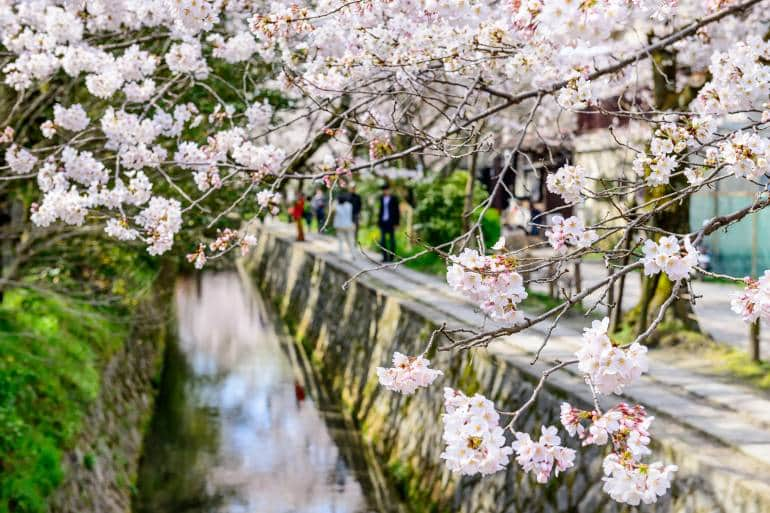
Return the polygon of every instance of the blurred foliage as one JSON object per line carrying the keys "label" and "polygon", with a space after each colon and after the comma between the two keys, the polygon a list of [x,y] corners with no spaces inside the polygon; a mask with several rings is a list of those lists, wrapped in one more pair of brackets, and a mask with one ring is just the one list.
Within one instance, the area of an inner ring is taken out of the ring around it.
{"label": "blurred foliage", "polygon": [[[459,237],[462,233],[465,192],[468,175],[467,171],[457,171],[445,178],[437,175],[430,180],[418,184],[415,190],[416,205],[414,214],[415,232],[420,239],[431,246],[438,246]],[[489,246],[494,244],[500,236],[500,227],[499,216],[495,210],[490,208],[482,220],[481,224],[485,245]],[[481,186],[474,187],[473,203],[474,207],[482,203],[488,196]],[[472,213],[469,225],[477,222],[481,213],[481,209],[477,209]]]}

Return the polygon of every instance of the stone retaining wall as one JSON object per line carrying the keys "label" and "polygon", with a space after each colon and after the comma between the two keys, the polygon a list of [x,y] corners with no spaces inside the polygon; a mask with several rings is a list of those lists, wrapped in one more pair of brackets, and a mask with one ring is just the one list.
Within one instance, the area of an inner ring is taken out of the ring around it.
{"label": "stone retaining wall", "polygon": [[[436,388],[408,397],[378,387],[375,367],[387,364],[395,349],[407,354],[421,354],[431,331],[447,317],[412,298],[401,297],[384,284],[365,276],[342,290],[351,273],[343,264],[323,254],[315,254],[264,229],[259,235],[259,243],[247,268],[266,299],[272,301],[298,342],[305,348],[318,372],[342,401],[393,482],[416,512],[441,511],[527,513],[567,512],[598,513],[638,510],[613,503],[601,490],[601,452],[596,449],[579,450],[576,468],[543,486],[513,463],[504,471],[482,479],[476,477],[459,479],[446,471],[442,462],[441,417],[443,403],[440,385],[452,386],[470,394],[478,391],[493,400],[498,408],[509,412],[529,396],[539,376],[535,370],[486,351],[437,354],[433,366],[442,369],[446,374]],[[640,507],[639,511],[711,513],[757,513],[770,511],[770,492],[765,483],[755,480],[757,469],[750,460],[673,422],[658,418],[652,428],[658,442],[655,456],[681,466],[671,493],[654,506]],[[558,374],[550,382],[517,428],[534,434],[541,425],[558,424],[559,404],[564,400],[588,408],[584,387],[577,378]]]}
{"label": "stone retaining wall", "polygon": [[151,418],[155,394],[155,384],[160,375],[169,323],[170,286],[162,285],[138,306],[134,321],[136,326],[122,348],[112,357],[103,370],[99,395],[89,409],[83,424],[83,429],[75,446],[65,457],[65,480],[49,500],[49,512],[54,513],[125,513],[131,511],[131,496],[142,448],[144,434]]}

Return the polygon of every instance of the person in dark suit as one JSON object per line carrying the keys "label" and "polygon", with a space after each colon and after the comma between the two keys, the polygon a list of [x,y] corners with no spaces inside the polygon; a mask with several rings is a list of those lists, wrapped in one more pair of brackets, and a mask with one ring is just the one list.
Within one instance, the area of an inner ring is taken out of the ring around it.
{"label": "person in dark suit", "polygon": [[383,249],[383,262],[389,262],[393,261],[396,247],[395,236],[395,228],[399,225],[400,221],[399,203],[398,198],[391,194],[389,185],[386,183],[382,188],[382,195],[380,198],[380,206],[378,218],[378,226],[381,232],[381,239],[380,244]]}

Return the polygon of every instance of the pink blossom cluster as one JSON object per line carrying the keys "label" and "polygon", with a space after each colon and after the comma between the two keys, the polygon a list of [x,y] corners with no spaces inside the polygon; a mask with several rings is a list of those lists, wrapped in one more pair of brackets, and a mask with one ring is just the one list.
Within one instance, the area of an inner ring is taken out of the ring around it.
{"label": "pink blossom cluster", "polygon": [[299,35],[313,30],[314,26],[309,22],[310,14],[309,8],[295,3],[288,5],[276,5],[272,7],[273,11],[269,13],[257,13],[253,15],[249,21],[251,31],[270,42],[275,42],[293,35]]}
{"label": "pink blossom cluster", "polygon": [[675,235],[660,238],[658,243],[651,239],[646,239],[643,249],[644,255],[643,259],[645,275],[650,276],[664,271],[670,279],[675,282],[688,277],[692,271],[694,267],[698,265],[698,252],[692,244],[689,237],[685,237],[681,244]]}
{"label": "pink blossom cluster", "polygon": [[223,2],[220,0],[213,1],[207,0],[164,0],[172,15],[183,29],[192,33],[196,33],[205,30],[210,30],[218,19],[218,14]]}
{"label": "pink blossom cluster", "polygon": [[[711,53],[702,53],[692,49],[692,55],[700,54],[702,59],[709,59],[708,71],[710,79],[700,90],[692,105],[693,115],[680,117],[680,124],[665,122],[655,131],[650,145],[650,155],[642,153],[634,159],[634,168],[638,175],[644,177],[648,185],[655,186],[668,184],[673,173],[681,166],[690,185],[701,185],[709,173],[721,165],[736,177],[757,180],[770,171],[770,147],[766,138],[749,126],[744,130],[732,129],[728,136],[721,135],[725,127],[745,123],[765,123],[770,119],[767,114],[767,101],[770,94],[770,44],[757,34],[748,33],[737,42],[729,40],[727,32],[721,35],[721,48]],[[729,3],[717,0],[709,4],[709,10],[724,8]],[[693,162],[689,157],[696,150],[704,155],[702,160]],[[706,47],[717,47],[716,40]],[[709,35],[717,35],[712,27]]]}
{"label": "pink blossom cluster", "polygon": [[640,154],[633,160],[633,168],[637,175],[645,178],[646,183],[651,186],[656,186],[668,184],[672,174],[678,165],[675,157],[667,154],[654,154],[650,156],[644,154]]}
{"label": "pink blossom cluster", "polygon": [[240,236],[238,231],[226,227],[225,229],[217,230],[217,236],[213,241],[209,243],[209,247],[210,251],[220,253],[228,250],[232,245]]}
{"label": "pink blossom cluster", "polygon": [[14,144],[5,151],[5,159],[12,173],[19,175],[31,173],[38,160],[36,156],[26,149]]}
{"label": "pink blossom cluster", "polygon": [[746,322],[753,322],[758,319],[762,319],[766,321],[770,320],[770,270],[766,270],[762,276],[757,280],[746,278],[746,287],[742,292],[733,294],[731,301],[731,309],[736,313]]}
{"label": "pink blossom cluster", "polygon": [[389,390],[407,395],[413,394],[418,388],[430,386],[438,376],[443,375],[442,371],[429,368],[430,362],[421,355],[415,356],[408,356],[398,352],[394,352],[392,360],[393,367],[389,368],[377,367],[376,371],[380,384],[384,386]]}
{"label": "pink blossom cluster", "polygon": [[186,258],[188,262],[192,263],[195,268],[200,270],[206,265],[207,261],[207,257],[204,244],[200,243],[194,252],[187,254]]}
{"label": "pink blossom cluster", "polygon": [[[578,436],[584,445],[597,445],[602,446],[611,441],[614,447],[622,452],[627,450],[637,460],[651,453],[648,447],[650,442],[649,427],[655,417],[647,416],[645,409],[641,405],[630,406],[625,403],[620,404],[601,415],[594,411],[587,411],[578,409],[565,402],[561,406],[560,419],[570,436]],[[590,421],[588,428],[584,426],[583,421]]]}
{"label": "pink blossom cluster", "polygon": [[[501,10],[493,1],[459,2],[439,0],[426,3],[403,0],[377,0],[363,4],[331,0],[317,3],[271,3],[268,9],[260,9],[250,18],[250,28],[264,48],[272,50],[292,71],[285,82],[319,98],[332,98],[341,91],[380,89],[370,86],[369,77],[394,72],[392,79],[401,86],[420,91],[422,84],[416,79],[421,73],[438,67],[454,81],[470,78],[480,71],[488,82],[509,90],[563,84],[553,96],[544,98],[543,105],[552,115],[567,109],[580,109],[592,103],[595,98],[610,97],[634,80],[631,76],[612,81],[601,78],[588,80],[589,74],[604,63],[612,63],[614,58],[640,42],[638,37],[614,37],[629,32],[635,34],[660,29],[658,21],[672,4],[661,0],[602,0],[587,2],[564,0],[535,0],[510,2]],[[703,16],[708,10],[703,2],[687,1],[685,7],[679,2],[676,19],[683,23]],[[297,50],[311,57],[297,60]],[[505,52],[506,58],[499,58],[499,51]],[[286,55],[293,55],[291,62],[287,62]],[[261,54],[267,61],[269,51]]]}
{"label": "pink blossom cluster", "polygon": [[117,218],[112,218],[108,220],[105,226],[105,232],[109,236],[121,241],[135,240],[139,237],[139,233],[136,229],[132,228],[128,221],[125,217],[122,216]]}
{"label": "pink blossom cluster", "polygon": [[[35,173],[43,196],[32,207],[31,220],[42,227],[58,221],[74,225],[84,224],[92,211],[105,221],[105,233],[119,240],[144,239],[149,251],[155,255],[169,250],[182,219],[174,198],[160,198],[146,207],[152,196],[151,171],[167,165],[169,150],[183,158],[181,163],[195,169],[194,180],[201,190],[220,187],[222,183],[216,164],[233,165],[227,158],[261,176],[279,166],[284,154],[265,145],[248,146],[237,154],[243,162],[236,161],[234,148],[246,144],[244,136],[224,150],[198,151],[181,137],[184,129],[198,127],[205,119],[194,104],[179,104],[164,97],[166,91],[178,98],[173,86],[186,79],[205,80],[209,75],[211,58],[229,63],[244,62],[259,50],[244,21],[255,6],[240,2],[223,2],[219,0],[171,0],[124,2],[55,2],[43,0],[33,2],[11,1],[0,4],[0,44],[8,54],[0,75],[5,84],[22,93],[60,72],[63,77],[85,84],[75,104],[53,104],[53,117],[39,126],[43,136],[53,140],[50,146],[30,151],[19,145],[4,149],[9,171],[18,175]],[[154,50],[112,38],[105,44],[104,34],[123,34],[128,41],[139,31],[169,40]],[[229,19],[208,42],[190,36],[213,28],[225,16]],[[6,127],[0,144],[12,143],[10,128]],[[82,150],[89,141],[105,141],[97,149]],[[226,137],[217,129],[208,131],[217,143]],[[159,78],[155,75],[166,66],[175,76]],[[231,117],[235,108],[217,103],[216,110],[223,109]],[[248,118],[259,124],[260,113],[254,112]],[[210,123],[221,123],[222,118],[214,116]],[[89,116],[99,121],[94,127]]]}
{"label": "pink blossom cluster", "polygon": [[598,239],[597,233],[593,230],[586,230],[583,221],[574,215],[566,219],[559,215],[551,217],[549,228],[546,232],[546,237],[552,248],[558,252],[566,252],[568,246],[575,246],[581,249],[588,248]]}
{"label": "pink blossom cluster", "polygon": [[[247,234],[228,228],[221,230],[217,230],[217,237],[208,246],[209,251],[214,253],[214,257],[220,256],[233,248],[238,247],[242,256],[247,254],[252,247],[257,243],[256,237],[251,234]],[[208,261],[209,257],[206,252],[206,245],[200,242],[195,251],[186,255],[188,262],[193,263],[196,269],[202,269]]]}
{"label": "pink blossom cluster", "polygon": [[473,249],[466,248],[460,255],[450,256],[451,265],[447,268],[447,282],[453,289],[461,292],[478,304],[484,312],[496,321],[515,323],[520,322],[523,318],[523,314],[517,308],[517,304],[526,299],[527,295],[521,275],[512,269],[513,263],[503,255],[489,256],[483,255]]}
{"label": "pink blossom cluster", "polygon": [[228,63],[234,64],[248,61],[252,56],[260,50],[259,45],[252,35],[247,32],[241,32],[227,40],[221,34],[210,34],[206,39],[207,43],[212,44],[212,55],[223,60]]}
{"label": "pink blossom cluster", "polygon": [[[649,428],[655,417],[647,416],[645,409],[641,405],[632,406],[622,403],[602,414],[595,411],[580,410],[567,403],[561,403],[561,422],[572,437],[577,435],[584,445],[597,445],[602,446],[611,443],[612,452],[604,458],[603,467],[605,476],[603,490],[616,501],[633,505],[655,503],[658,498],[667,492],[674,473],[678,468],[674,465],[665,465],[661,462],[643,463],[641,459],[651,453],[649,447],[650,439]],[[586,429],[584,422],[590,423]]]}
{"label": "pink blossom cluster", "polygon": [[266,101],[261,102],[255,102],[248,107],[244,113],[248,121],[247,129],[253,133],[266,129],[269,125],[274,112],[273,107]]}
{"label": "pink blossom cluster", "polygon": [[607,333],[609,326],[609,318],[605,318],[601,321],[595,320],[590,328],[585,328],[582,337],[583,344],[576,354],[580,371],[585,374],[599,394],[621,393],[624,387],[632,383],[648,370],[647,348],[638,343],[634,343],[627,348],[622,348],[613,343]]}
{"label": "pink blossom cluster", "polygon": [[526,472],[533,472],[538,483],[547,483],[553,471],[555,476],[573,466],[575,458],[575,450],[561,446],[561,438],[557,435],[558,429],[553,426],[541,426],[541,435],[538,441],[533,441],[528,433],[517,432],[512,447],[516,454],[516,460]]}
{"label": "pink blossom cluster", "polygon": [[588,182],[585,169],[579,165],[565,165],[553,174],[549,174],[546,180],[547,187],[550,192],[561,195],[564,200],[568,203],[572,203],[579,202],[582,198],[582,191],[587,188]]}
{"label": "pink blossom cluster", "polygon": [[262,190],[257,192],[257,203],[261,209],[263,209],[273,215],[277,215],[280,209],[282,199],[282,195],[278,192],[267,190]]}
{"label": "pink blossom cluster", "polygon": [[676,8],[681,0],[631,0],[636,4],[640,6],[644,11],[649,12],[650,17],[654,20],[660,22],[666,21],[676,13]]}
{"label": "pink blossom cluster", "polygon": [[513,449],[505,445],[504,429],[499,425],[499,416],[492,401],[479,394],[467,398],[462,392],[449,388],[444,389],[445,406],[443,440],[447,445],[441,456],[450,470],[464,475],[491,474],[503,469],[508,462]]}
{"label": "pink blossom cluster", "polygon": [[[138,206],[150,200],[152,185],[142,168],[159,168],[166,159],[167,151],[160,143],[160,138],[177,138],[185,127],[194,127],[202,120],[194,104],[179,104],[171,114],[157,108],[152,117],[143,118],[129,111],[107,107],[100,120],[100,128],[107,139],[105,148],[117,152],[121,171],[111,178],[103,162],[87,151],[80,152],[65,145],[58,155],[51,155],[38,170],[38,183],[44,195],[41,202],[35,205],[31,220],[41,226],[47,226],[58,220],[71,224],[82,224],[88,212],[101,207],[111,210],[122,210],[129,206]],[[228,157],[254,176],[261,177],[276,171],[284,158],[283,151],[271,145],[258,146],[247,140],[242,127],[217,132],[204,147],[188,141],[179,142],[174,161],[182,168],[194,170],[193,178],[201,191],[222,186],[218,166],[229,163]],[[107,219],[105,230],[107,234],[120,240],[133,240],[141,231],[153,233],[144,240],[152,241],[148,250],[155,254],[169,250],[179,223],[173,221],[164,223],[165,229],[159,230],[142,225],[152,210],[133,217],[125,215]],[[47,137],[53,137],[62,129],[76,132],[85,130],[89,124],[88,116],[78,103],[69,107],[54,106],[54,120],[44,123],[41,129]],[[19,174],[31,173],[38,163],[38,158],[29,150],[13,145],[6,150],[6,159],[12,172]],[[263,196],[262,200],[267,202],[270,211],[275,211],[279,198]],[[168,200],[161,198],[158,205]]]}
{"label": "pink blossom cluster", "polygon": [[7,126],[0,133],[0,144],[9,144],[13,142],[15,135],[15,131],[13,127]]}
{"label": "pink blossom cluster", "polygon": [[625,0],[602,0],[594,2],[584,2],[531,0],[520,2],[523,9],[532,14],[532,22],[537,23],[538,30],[550,37],[555,41],[566,46],[573,46],[582,40],[587,41],[595,41],[609,38],[612,31],[618,29],[623,26],[629,21],[631,13],[628,4]]}
{"label": "pink blossom cluster", "polygon": [[226,227],[225,229],[217,231],[217,238],[209,244],[210,251],[218,253],[224,253],[237,244],[240,248],[242,256],[246,254],[250,248],[256,244],[256,239],[254,235],[248,234],[244,234]]}

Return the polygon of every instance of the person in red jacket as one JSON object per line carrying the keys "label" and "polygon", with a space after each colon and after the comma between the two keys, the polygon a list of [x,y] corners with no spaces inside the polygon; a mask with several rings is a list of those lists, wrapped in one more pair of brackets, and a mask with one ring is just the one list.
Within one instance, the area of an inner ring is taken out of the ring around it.
{"label": "person in red jacket", "polygon": [[296,240],[299,242],[305,240],[304,236],[303,225],[303,219],[305,207],[305,203],[304,196],[301,191],[298,191],[296,198],[291,210],[291,216],[295,221],[297,229],[297,236]]}

